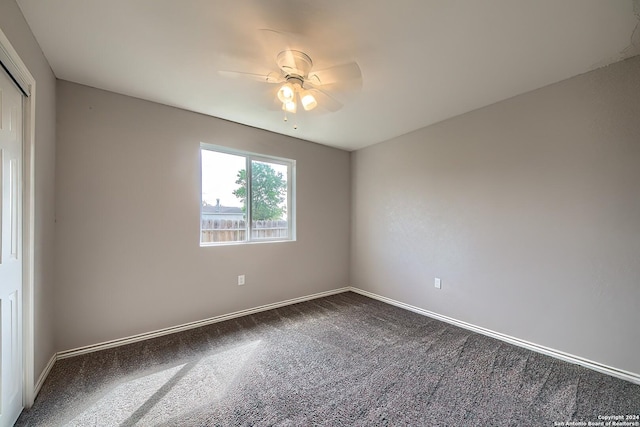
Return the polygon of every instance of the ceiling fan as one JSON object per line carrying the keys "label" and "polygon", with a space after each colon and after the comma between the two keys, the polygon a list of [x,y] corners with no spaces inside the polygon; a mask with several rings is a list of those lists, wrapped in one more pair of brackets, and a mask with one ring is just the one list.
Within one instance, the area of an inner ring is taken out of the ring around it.
{"label": "ceiling fan", "polygon": [[276,39],[280,42],[280,46],[274,51],[279,51],[275,57],[275,63],[279,70],[263,74],[235,71],[219,71],[220,74],[229,77],[240,77],[271,84],[279,85],[274,98],[285,114],[285,122],[287,118],[286,113],[296,113],[299,105],[306,111],[311,111],[318,107],[334,113],[344,105],[337,97],[341,94],[346,95],[360,90],[362,82],[361,70],[356,62],[351,62],[319,70],[313,70],[313,62],[310,56],[301,50],[289,48],[286,34],[273,30],[260,30],[263,38]]}

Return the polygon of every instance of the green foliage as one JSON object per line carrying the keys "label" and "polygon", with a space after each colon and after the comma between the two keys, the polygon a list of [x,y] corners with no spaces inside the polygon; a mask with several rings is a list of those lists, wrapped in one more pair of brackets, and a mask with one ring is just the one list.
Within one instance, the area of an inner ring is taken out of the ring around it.
{"label": "green foliage", "polygon": [[[281,172],[277,172],[268,164],[260,162],[253,162],[251,170],[251,192],[252,196],[251,200],[252,220],[274,220],[281,219],[286,212],[286,208],[284,204],[286,197],[287,183]],[[242,169],[237,173],[237,179],[235,183],[240,185],[238,189],[234,190],[233,194],[241,200],[245,210],[246,206],[247,177],[246,170]]]}

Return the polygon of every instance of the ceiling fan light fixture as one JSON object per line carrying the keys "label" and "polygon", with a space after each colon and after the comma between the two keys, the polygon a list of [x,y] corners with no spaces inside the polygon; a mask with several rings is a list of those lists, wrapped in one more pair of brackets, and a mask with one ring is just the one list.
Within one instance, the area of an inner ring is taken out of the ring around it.
{"label": "ceiling fan light fixture", "polygon": [[283,106],[282,109],[287,112],[290,113],[296,113],[297,109],[297,105],[295,101],[296,100],[290,100],[292,101],[283,102]]}
{"label": "ceiling fan light fixture", "polygon": [[317,101],[313,95],[307,90],[306,90],[301,93],[300,94],[300,99],[303,107],[305,111],[309,111],[313,109],[318,105]]}
{"label": "ceiling fan light fixture", "polygon": [[294,88],[292,84],[287,82],[280,87],[277,93],[277,96],[280,101],[284,104],[288,102],[292,102],[293,101],[295,96],[295,92]]}

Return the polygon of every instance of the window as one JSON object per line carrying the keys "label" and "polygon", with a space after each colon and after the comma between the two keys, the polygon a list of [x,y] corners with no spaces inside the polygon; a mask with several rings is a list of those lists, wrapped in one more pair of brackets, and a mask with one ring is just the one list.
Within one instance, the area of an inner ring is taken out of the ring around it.
{"label": "window", "polygon": [[212,245],[245,242],[255,242],[295,240],[295,161],[293,160],[248,153],[202,143],[201,148],[201,228],[200,239],[201,245]]}

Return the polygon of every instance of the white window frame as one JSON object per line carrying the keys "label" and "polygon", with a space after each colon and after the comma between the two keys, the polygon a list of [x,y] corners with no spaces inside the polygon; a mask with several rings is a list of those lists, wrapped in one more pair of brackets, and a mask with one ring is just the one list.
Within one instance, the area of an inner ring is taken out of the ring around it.
{"label": "white window frame", "polygon": [[[200,163],[200,234],[199,238],[201,247],[234,245],[243,244],[266,243],[296,241],[296,198],[295,194],[296,188],[296,161],[291,159],[267,155],[201,142],[199,151]],[[243,157],[245,158],[245,164],[247,187],[245,226],[245,240],[241,241],[219,242],[202,242],[202,150],[206,150]],[[267,162],[282,165],[287,167],[287,220],[288,236],[279,238],[253,238],[252,234],[251,205],[251,161]]]}

